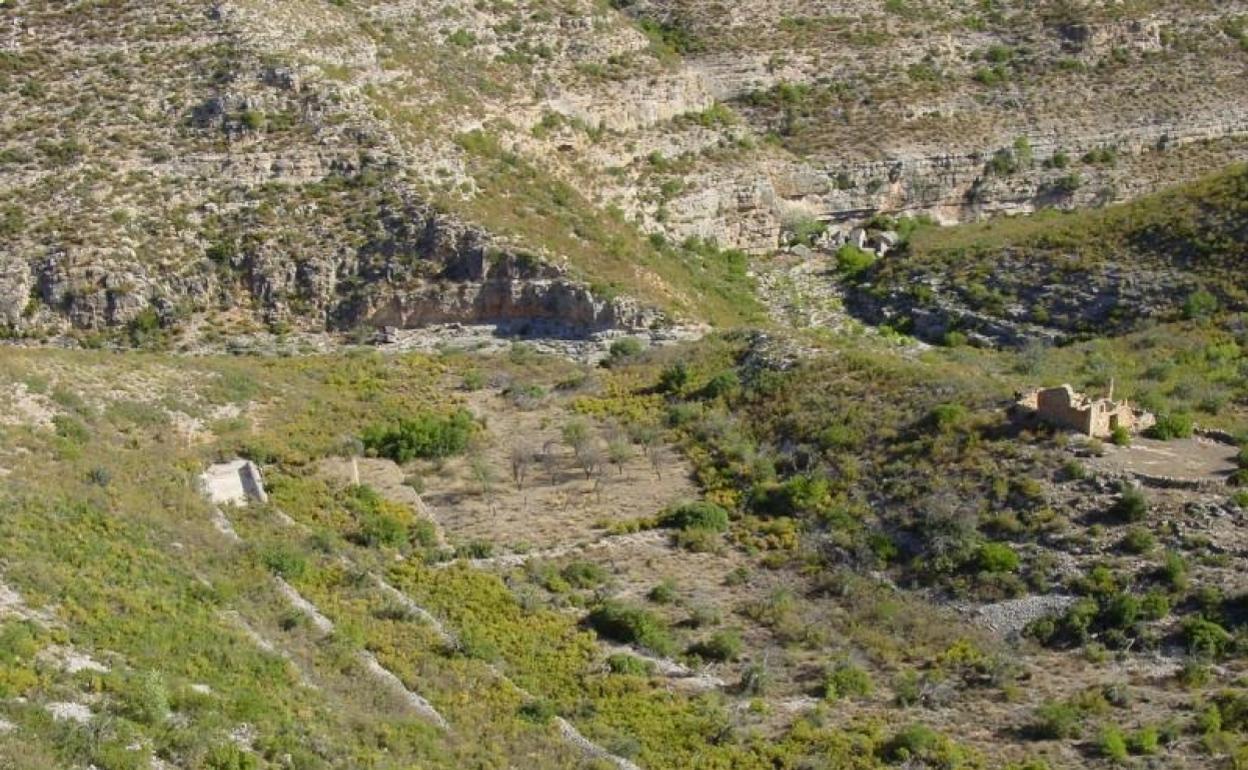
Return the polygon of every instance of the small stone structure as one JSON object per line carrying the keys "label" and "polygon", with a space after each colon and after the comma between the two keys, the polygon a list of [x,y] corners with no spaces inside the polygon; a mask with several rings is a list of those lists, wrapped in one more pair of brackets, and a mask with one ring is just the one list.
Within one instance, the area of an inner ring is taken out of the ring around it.
{"label": "small stone structure", "polygon": [[1120,426],[1133,433],[1141,431],[1155,424],[1155,417],[1151,413],[1134,408],[1127,400],[1114,401],[1112,383],[1107,398],[1094,399],[1077,392],[1068,383],[1057,387],[1038,389],[1022,395],[1016,403],[1023,410],[1032,412],[1038,419],[1051,424],[1077,431],[1090,437],[1107,438]]}
{"label": "small stone structure", "polygon": [[202,486],[214,504],[231,504],[245,505],[251,501],[268,502],[259,468],[249,460],[239,459],[230,462],[211,465],[200,477]]}

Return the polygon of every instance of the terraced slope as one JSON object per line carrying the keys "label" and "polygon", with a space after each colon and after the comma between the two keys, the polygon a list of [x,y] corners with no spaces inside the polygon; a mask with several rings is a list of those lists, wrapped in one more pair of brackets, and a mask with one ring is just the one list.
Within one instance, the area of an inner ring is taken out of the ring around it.
{"label": "terraced slope", "polygon": [[1241,85],[1248,63],[1243,3],[1181,2],[1140,3],[1020,2],[961,3],[936,1],[723,3],[706,0],[646,0],[620,4],[680,45],[687,65],[769,145],[742,162],[738,157],[700,159],[684,178],[686,193],[666,203],[667,220],[679,231],[737,233],[744,222],[751,223],[735,242],[761,252],[772,249],[785,226],[805,218],[848,221],[881,210],[924,211],[946,222],[1047,207],[1082,206],[1127,198],[1206,173],[1245,155],[1246,106]]}

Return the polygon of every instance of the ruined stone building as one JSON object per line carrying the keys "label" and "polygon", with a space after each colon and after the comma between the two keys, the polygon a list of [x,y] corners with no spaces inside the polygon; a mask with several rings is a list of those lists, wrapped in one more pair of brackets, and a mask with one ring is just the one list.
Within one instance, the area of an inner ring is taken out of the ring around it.
{"label": "ruined stone building", "polygon": [[1036,417],[1047,423],[1077,431],[1090,437],[1109,438],[1116,428],[1122,427],[1133,433],[1143,430],[1155,424],[1155,417],[1151,413],[1134,408],[1127,400],[1114,401],[1112,383],[1107,398],[1094,399],[1077,392],[1068,383],[1057,387],[1038,389],[1021,397],[1018,403],[1020,407],[1033,412]]}

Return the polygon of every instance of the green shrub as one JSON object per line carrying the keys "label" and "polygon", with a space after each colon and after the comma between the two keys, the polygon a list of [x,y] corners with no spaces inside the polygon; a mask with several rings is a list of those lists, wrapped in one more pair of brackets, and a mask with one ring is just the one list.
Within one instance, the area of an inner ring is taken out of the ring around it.
{"label": "green shrub", "polygon": [[1066,479],[1073,480],[1082,480],[1088,477],[1087,471],[1084,465],[1078,461],[1073,459],[1067,461],[1063,466],[1063,475]]}
{"label": "green shrub", "polygon": [[256,755],[233,743],[229,743],[216,746],[209,750],[205,759],[205,766],[207,770],[256,770],[259,766]]}
{"label": "green shrub", "polygon": [[1124,426],[1118,424],[1112,431],[1110,440],[1114,445],[1122,447],[1130,446],[1131,442],[1131,435],[1128,429]]}
{"label": "green shrub", "polygon": [[1159,620],[1169,616],[1171,609],[1170,601],[1165,593],[1159,590],[1152,590],[1145,595],[1140,604],[1140,612],[1142,617],[1147,620]]}
{"label": "green shrub", "polygon": [[1207,290],[1199,289],[1190,294],[1183,303],[1183,316],[1189,320],[1195,320],[1207,318],[1216,312],[1219,304],[1217,298]]}
{"label": "green shrub", "polygon": [[643,345],[639,339],[631,337],[626,337],[612,342],[609,348],[608,357],[606,361],[608,366],[624,362],[639,355],[643,349]]}
{"label": "green shrub", "polygon": [[1146,495],[1141,489],[1125,484],[1121,489],[1120,497],[1111,508],[1111,514],[1122,521],[1131,522],[1137,522],[1143,520],[1147,515],[1149,508],[1149,503]]}
{"label": "green shrub", "polygon": [[1183,625],[1183,636],[1190,654],[1210,658],[1217,658],[1224,654],[1231,643],[1232,637],[1230,633],[1220,625],[1212,621],[1197,617],[1187,618]]}
{"label": "green shrub", "polygon": [[945,741],[939,733],[922,724],[911,724],[898,732],[882,747],[882,756],[889,762],[921,761],[935,758]]}
{"label": "green shrub", "polygon": [[704,659],[724,662],[729,661],[736,661],[740,656],[743,646],[743,642],[739,633],[735,630],[727,629],[712,634],[709,638],[691,646],[689,652]]}
{"label": "green shrub", "polygon": [[658,604],[672,604],[678,599],[678,592],[675,584],[671,579],[666,579],[657,584],[648,592],[647,596],[649,600]]}
{"label": "green shrub", "polygon": [[927,423],[942,433],[947,433],[959,427],[967,420],[969,413],[965,407],[959,404],[941,404],[932,409],[927,418]]}
{"label": "green shrub", "polygon": [[1019,556],[1008,544],[996,542],[989,542],[980,546],[976,556],[976,562],[980,571],[992,573],[1001,573],[1014,572],[1018,569],[1020,562]]}
{"label": "green shrub", "polygon": [[1166,414],[1158,417],[1155,424],[1146,430],[1146,435],[1151,438],[1161,440],[1169,440],[1177,438],[1187,438],[1192,436],[1194,429],[1193,419],[1188,415],[1182,414]]}
{"label": "green shrub", "polygon": [[1029,732],[1037,738],[1051,740],[1075,738],[1080,735],[1083,716],[1080,710],[1072,704],[1055,701],[1047,701],[1035,710]]}
{"label": "green shrub", "polygon": [[1151,533],[1146,529],[1142,527],[1132,527],[1127,531],[1119,545],[1125,552],[1133,554],[1143,554],[1152,550],[1155,546],[1155,539]]}
{"label": "green shrub", "polygon": [[675,394],[682,392],[689,382],[690,374],[687,365],[682,361],[669,366],[662,370],[659,381],[659,390],[666,393]]}
{"label": "green shrub", "polygon": [[1103,728],[1097,739],[1097,750],[1100,755],[1116,763],[1125,762],[1129,757],[1126,741],[1120,729],[1112,725]]}
{"label": "green shrub", "polygon": [[148,671],[128,683],[125,699],[126,712],[134,721],[148,725],[155,725],[164,721],[170,715],[170,708],[168,694],[163,678],[156,672]]}
{"label": "green shrub", "polygon": [[1162,564],[1158,570],[1158,575],[1167,585],[1176,590],[1182,590],[1186,588],[1188,583],[1188,568],[1185,560],[1181,554],[1175,551],[1167,551]]}
{"label": "green shrub", "polygon": [[824,679],[823,690],[824,697],[830,700],[834,700],[842,698],[857,698],[869,696],[874,688],[869,672],[849,662],[842,662],[830,671]]}
{"label": "green shrub", "polygon": [[477,391],[482,389],[486,384],[486,379],[484,374],[478,369],[471,369],[463,374],[462,381],[462,387],[468,391]]}
{"label": "green shrub", "polygon": [[695,501],[679,504],[670,508],[661,514],[659,521],[661,526],[686,530],[706,530],[720,532],[727,531],[729,524],[729,514],[724,508],[708,501]]}
{"label": "green shrub", "polygon": [[852,277],[858,275],[871,267],[874,263],[876,258],[873,253],[859,248],[853,244],[847,243],[839,248],[836,254],[837,269],[843,275]]}
{"label": "green shrub", "polygon": [[399,463],[405,463],[417,458],[440,458],[462,453],[477,426],[468,410],[461,409],[449,415],[423,414],[407,419],[400,419],[396,425],[372,426],[365,430],[362,438],[365,448],[374,455],[386,457]]}
{"label": "green shrub", "polygon": [[624,675],[639,676],[647,676],[653,673],[655,666],[649,661],[624,653],[615,653],[607,657],[607,666],[612,673]]}
{"label": "green shrub", "polygon": [[557,714],[554,705],[548,701],[541,699],[537,699],[526,702],[519,709],[520,716],[528,721],[540,724],[545,724],[551,721]]}
{"label": "green shrub", "polygon": [[1128,628],[1135,624],[1141,613],[1141,603],[1139,599],[1129,593],[1121,593],[1109,600],[1103,612],[1104,622],[1112,628]]}
{"label": "green shrub", "polygon": [[714,375],[701,390],[700,395],[704,398],[713,399],[732,394],[740,389],[740,381],[735,371],[727,370]]}
{"label": "green shrub", "polygon": [[69,415],[57,415],[51,418],[56,435],[74,444],[84,444],[90,439],[90,430],[81,420]]}
{"label": "green shrub", "polygon": [[605,582],[608,576],[606,570],[601,566],[595,563],[581,560],[569,563],[562,569],[560,574],[567,583],[574,588],[585,589],[592,588]]}
{"label": "green shrub", "polygon": [[275,574],[287,579],[296,579],[305,574],[307,567],[306,559],[301,554],[285,544],[278,544],[266,548],[261,555],[261,560],[265,567]]}
{"label": "green shrub", "polygon": [[1143,755],[1152,755],[1158,752],[1160,744],[1160,736],[1157,727],[1145,726],[1127,736],[1127,747],[1132,754]]}
{"label": "green shrub", "polygon": [[636,643],[661,655],[669,655],[674,651],[675,646],[663,621],[645,609],[628,605],[617,601],[609,601],[593,609],[588,618],[589,625],[605,637],[624,643]]}
{"label": "green shrub", "polygon": [[382,546],[399,547],[408,543],[409,539],[409,532],[407,524],[396,516],[383,512],[364,514],[359,520],[358,541],[365,546],[372,547]]}

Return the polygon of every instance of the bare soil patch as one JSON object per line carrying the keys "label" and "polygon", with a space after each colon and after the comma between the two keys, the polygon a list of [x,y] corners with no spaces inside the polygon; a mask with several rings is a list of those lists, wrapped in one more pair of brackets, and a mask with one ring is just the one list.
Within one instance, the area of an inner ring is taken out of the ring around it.
{"label": "bare soil patch", "polygon": [[1212,480],[1225,480],[1236,468],[1237,447],[1200,437],[1162,441],[1139,437],[1134,439],[1129,447],[1106,445],[1104,455],[1091,461],[1093,465],[1103,470],[1169,477],[1195,481]]}
{"label": "bare soil patch", "polygon": [[[652,516],[672,502],[697,497],[689,465],[669,448],[660,448],[661,462],[658,473],[639,447],[633,447],[632,456],[618,467],[609,464],[588,476],[578,465],[572,449],[561,442],[561,428],[575,417],[561,407],[558,398],[551,398],[531,410],[518,408],[496,393],[473,393],[467,400],[475,413],[485,417],[488,425],[485,439],[467,456],[450,459],[438,465],[423,462],[414,467],[424,484],[423,501],[452,542],[486,541],[505,551],[539,550],[591,542],[604,536],[604,526]],[[512,478],[511,453],[517,446],[536,452],[548,451],[556,458],[549,468],[536,461],[527,468],[527,479],[520,485]],[[606,426],[588,420],[595,440],[601,443]]]}

